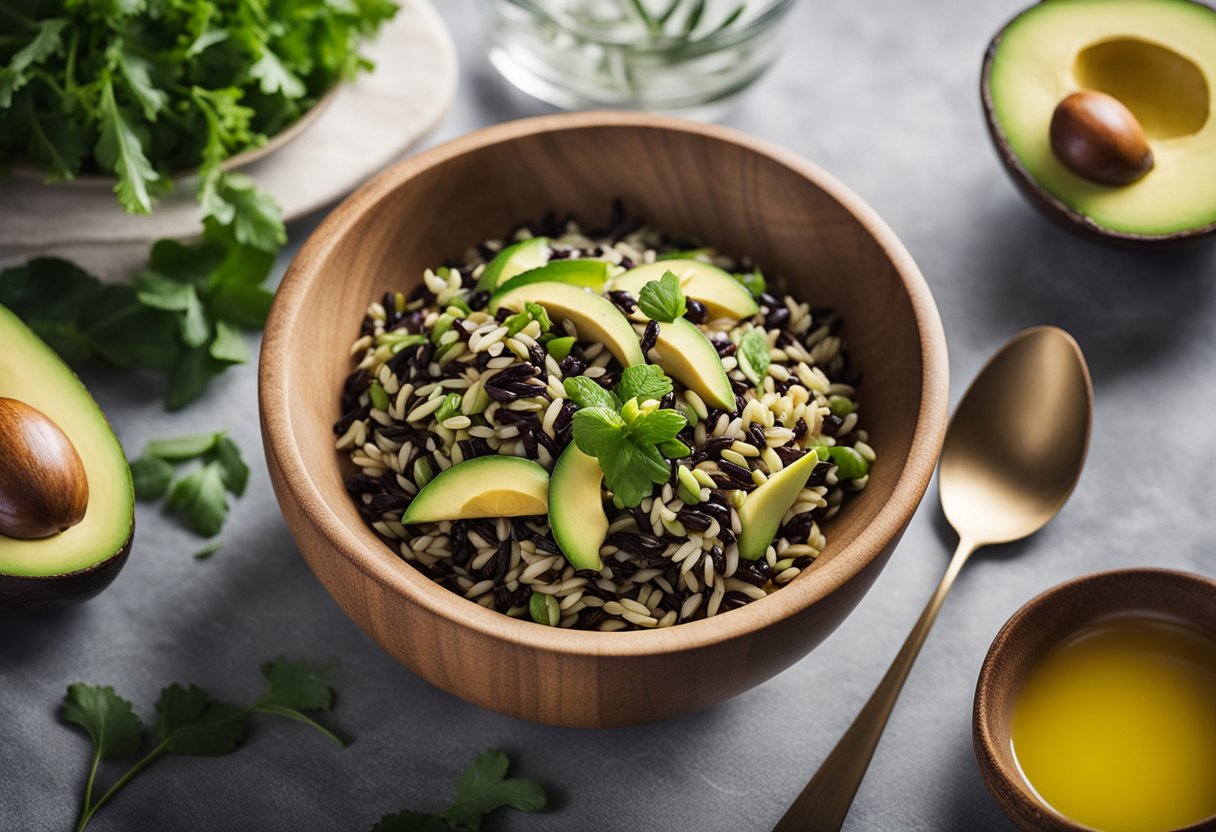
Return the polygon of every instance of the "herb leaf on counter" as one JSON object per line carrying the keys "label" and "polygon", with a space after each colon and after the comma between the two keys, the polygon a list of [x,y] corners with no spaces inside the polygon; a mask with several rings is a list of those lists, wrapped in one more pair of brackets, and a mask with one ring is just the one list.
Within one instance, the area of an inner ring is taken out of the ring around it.
{"label": "herb leaf on counter", "polygon": [[235,751],[246,737],[250,715],[257,713],[282,716],[311,725],[342,747],[341,739],[299,710],[329,710],[333,703],[332,681],[336,671],[336,661],[321,664],[277,658],[263,664],[262,671],[268,685],[263,696],[247,707],[238,707],[212,698],[199,686],[174,684],[163,689],[156,705],[155,745],[114,782],[100,797],[94,799],[94,784],[101,759],[135,756],[143,746],[143,727],[130,702],[118,696],[112,688],[78,683],[70,685],[60,714],[64,721],[83,727],[93,742],[93,754],[76,832],[84,831],[98,810],[149,765],[165,755],[196,756],[221,756]]}
{"label": "herb leaf on counter", "polygon": [[382,817],[372,828],[372,832],[474,832],[480,830],[484,816],[502,808],[511,808],[525,812],[541,811],[546,805],[546,792],[537,782],[527,779],[506,777],[510,761],[503,751],[489,750],[480,755],[463,770],[456,784],[456,796],[451,806],[436,814],[429,814],[408,810]]}
{"label": "herb leaf on counter", "polygon": [[[166,505],[180,514],[188,526],[199,535],[212,537],[221,531],[229,510],[227,493],[240,497],[247,487],[250,470],[239,448],[224,430],[217,432],[149,441],[141,458],[129,462],[137,500],[154,501],[167,497]],[[174,463],[187,462],[197,459],[203,464],[174,482]],[[218,542],[215,547],[198,559],[203,559],[218,550]]]}

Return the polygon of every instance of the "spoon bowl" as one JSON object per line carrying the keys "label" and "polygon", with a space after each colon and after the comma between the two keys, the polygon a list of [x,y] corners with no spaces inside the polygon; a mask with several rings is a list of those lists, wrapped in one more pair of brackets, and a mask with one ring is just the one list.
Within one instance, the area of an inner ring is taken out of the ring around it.
{"label": "spoon bowl", "polygon": [[1092,382],[1083,356],[1073,337],[1056,327],[1037,327],[1023,331],[1005,344],[980,372],[960,402],[948,428],[939,467],[939,494],[946,517],[959,534],[959,543],[942,580],[877,688],[840,741],[777,825],[774,832],[835,832],[841,828],[905,681],[952,584],[971,554],[980,546],[1022,539],[1038,530],[1057,514],[1071,493],[1084,465],[1092,422]]}
{"label": "spoon bowl", "polygon": [[1002,348],[981,371],[960,402],[949,427],[939,466],[939,494],[944,514],[961,538],[978,546],[1019,540],[1039,530],[1059,511],[1076,485],[1086,455],[1092,415],[1092,383],[1080,348],[1071,336],[1056,327],[1038,327],[1023,331]]}

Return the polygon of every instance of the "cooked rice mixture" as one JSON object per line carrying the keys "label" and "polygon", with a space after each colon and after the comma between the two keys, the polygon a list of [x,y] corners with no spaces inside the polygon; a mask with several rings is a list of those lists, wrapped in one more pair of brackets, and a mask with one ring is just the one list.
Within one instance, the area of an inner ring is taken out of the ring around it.
{"label": "cooked rice mixture", "polygon": [[[740,559],[736,542],[741,527],[735,510],[766,477],[818,445],[849,445],[869,464],[876,458],[859,421],[837,315],[789,296],[759,295],[760,313],[749,320],[706,320],[705,306],[689,299],[687,318],[700,325],[718,351],[737,397],[732,412],[711,407],[677,381],[661,406],[681,409],[696,421],[679,434],[693,456],[671,462],[671,478],[636,508],[620,509],[606,496],[604,508],[610,522],[601,571],[575,570],[556,545],[546,517],[456,520],[405,526],[399,520],[414,495],[437,473],[476,455],[505,454],[533,459],[549,470],[571,439],[575,404],[567,398],[562,379],[581,374],[611,388],[622,368],[602,344],[580,340],[561,362],[546,354],[537,321],[510,337],[499,323],[513,312],[503,309],[496,318],[485,312],[488,296],[473,289],[487,262],[507,243],[541,235],[551,238],[551,259],[599,258],[625,270],[687,247],[687,243],[629,221],[601,231],[584,231],[572,219],[547,219],[471,249],[461,262],[425,271],[421,285],[409,295],[390,293],[370,305],[351,354],[359,364],[345,382],[336,445],[361,470],[346,482],[363,518],[405,561],[448,589],[484,607],[527,620],[532,593],[546,594],[550,625],[607,631],[655,628],[713,616],[765,597],[789,583],[814,561],[826,544],[820,524],[837,513],[848,492],[864,489],[868,476],[839,479],[837,465],[819,461],[764,556],[754,562]],[[746,331],[755,327],[768,339],[772,359],[761,387],[753,386],[738,366],[734,351]],[[633,321],[644,350],[655,340],[632,295],[610,291],[607,297]],[[753,273],[753,264],[700,248],[695,256],[732,273]],[[481,414],[471,414],[480,389],[489,395],[490,405]],[[569,321],[553,320],[554,333],[579,337]],[[700,503],[687,505],[679,491],[697,487]],[[432,336],[444,313],[441,336]],[[462,395],[458,411],[450,394]]]}

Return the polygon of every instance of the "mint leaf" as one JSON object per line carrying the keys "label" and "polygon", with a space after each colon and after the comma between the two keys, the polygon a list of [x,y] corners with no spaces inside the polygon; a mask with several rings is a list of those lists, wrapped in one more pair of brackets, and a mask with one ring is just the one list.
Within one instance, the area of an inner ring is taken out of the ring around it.
{"label": "mint leaf", "polygon": [[221,435],[214,449],[216,460],[220,467],[225,488],[235,496],[242,496],[246,489],[250,473],[249,467],[245,461],[238,446],[227,435]]}
{"label": "mint leaf", "polygon": [[653,364],[641,364],[625,368],[617,385],[615,391],[619,399],[624,402],[636,398],[640,403],[650,400],[660,400],[673,390],[672,384],[661,368]]}
{"label": "mint leaf", "polygon": [[102,759],[130,756],[138,752],[141,745],[143,727],[130,702],[118,696],[112,687],[76,683],[69,685],[61,713],[64,720],[82,727],[89,735],[94,747],[95,758]]}
{"label": "mint leaf", "polygon": [[228,754],[235,750],[245,735],[247,718],[244,711],[228,704],[211,699],[196,685],[185,686],[174,684],[164,689],[156,706],[159,716],[155,730],[170,754],[192,756],[215,756]]}
{"label": "mint leaf", "polygon": [[686,426],[687,422],[683,414],[673,409],[657,409],[650,413],[644,413],[628,425],[628,433],[632,441],[639,444],[657,445],[673,438]]}
{"label": "mint leaf", "polygon": [[680,286],[679,278],[668,269],[658,281],[651,281],[644,285],[639,293],[638,305],[649,318],[656,321],[669,323],[683,316],[687,310],[685,297]]}
{"label": "mint leaf", "polygon": [[483,816],[504,806],[527,812],[534,812],[543,809],[546,803],[545,791],[534,781],[516,778],[506,779],[509,761],[502,751],[491,750],[479,755],[462,773],[457,782],[455,803],[439,815],[457,829],[464,828],[478,832]]}
{"label": "mint leaf", "polygon": [[211,359],[226,365],[246,363],[249,358],[249,352],[243,336],[239,329],[225,321],[221,320],[216,322],[215,329],[215,335],[208,347],[208,353]]}
{"label": "mint leaf", "polygon": [[751,329],[746,332],[740,342],[736,354],[740,370],[753,385],[759,386],[766,375],[771,359],[771,355],[767,339],[759,330]]}
{"label": "mint leaf", "polygon": [[222,468],[218,462],[208,462],[174,484],[168,498],[168,505],[179,512],[187,521],[190,528],[201,536],[212,537],[219,533],[227,516],[228,509]]}
{"label": "mint leaf", "polygon": [[151,440],[146,446],[145,455],[163,460],[182,461],[200,457],[214,449],[219,442],[225,435],[224,431],[212,433],[190,435],[166,439]]}
{"label": "mint leaf", "polygon": [[620,409],[621,401],[611,392],[603,388],[593,379],[583,376],[575,376],[564,379],[563,386],[570,399],[581,408],[604,408],[615,411]]}
{"label": "mint leaf", "polygon": [[663,457],[670,459],[681,459],[691,455],[691,448],[680,440],[672,438],[658,443],[656,447]]}
{"label": "mint leaf", "polygon": [[168,491],[174,472],[173,466],[167,461],[151,456],[145,455],[129,463],[132,476],[135,498],[140,501],[155,501],[163,498]]}
{"label": "mint leaf", "polygon": [[589,455],[598,457],[615,449],[615,447],[625,440],[624,435],[626,424],[619,414],[613,410],[605,407],[585,407],[575,411],[573,418],[573,438],[580,450]]}
{"label": "mint leaf", "polygon": [[753,296],[757,298],[767,290],[766,281],[759,268],[751,272],[745,273],[736,273],[734,276]]}

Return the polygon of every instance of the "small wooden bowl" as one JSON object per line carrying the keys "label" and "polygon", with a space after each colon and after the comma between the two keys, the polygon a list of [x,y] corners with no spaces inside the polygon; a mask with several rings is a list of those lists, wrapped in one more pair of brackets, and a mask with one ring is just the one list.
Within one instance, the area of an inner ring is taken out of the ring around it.
{"label": "small wooden bowl", "polygon": [[[387,651],[432,683],[478,705],[525,719],[568,726],[614,726],[659,720],[702,709],[751,688],[794,663],[825,638],[857,604],[888,559],[927,487],[943,440],[947,398],[947,358],[940,320],[927,286],[906,250],[873,211],[824,172],[794,155],[729,129],[638,113],[581,113],[542,117],[484,129],[399,163],[357,191],[332,213],[304,245],[280,286],[265,332],[260,368],[260,406],[268,465],[282,511],[311,569],[350,616]],[[332,434],[343,380],[352,368],[348,352],[369,302],[388,290],[409,290],[430,267],[524,221],[570,210],[588,224],[603,222],[617,197],[633,215],[673,233],[700,238],[728,252],[753,257],[802,299],[841,310],[851,358],[865,376],[859,393],[878,458],[867,487],[825,528],[830,544],[813,567],[768,598],[716,617],[654,631],[613,633],[557,630],[502,615],[459,597],[407,565],[364,524],[343,485],[344,468]]]}
{"label": "small wooden bowl", "polygon": [[[1090,828],[1068,819],[1042,804],[1020,774],[1011,747],[1011,721],[1014,702],[1027,673],[1046,651],[1099,617],[1122,614],[1157,614],[1170,617],[1216,637],[1216,580],[1195,574],[1164,569],[1136,568],[1095,573],[1057,585],[1031,600],[1011,617],[993,641],[979,674],[974,702],[973,747],[983,779],[999,805],[1019,829],[1037,832],[1092,832]],[[1216,829],[1216,816],[1184,828],[1189,832]]]}

